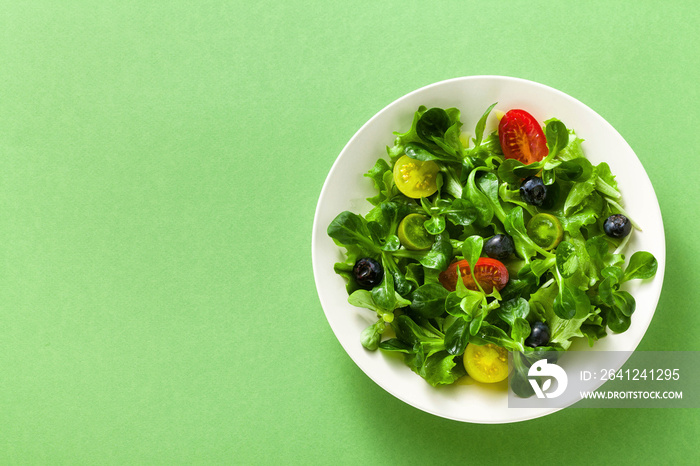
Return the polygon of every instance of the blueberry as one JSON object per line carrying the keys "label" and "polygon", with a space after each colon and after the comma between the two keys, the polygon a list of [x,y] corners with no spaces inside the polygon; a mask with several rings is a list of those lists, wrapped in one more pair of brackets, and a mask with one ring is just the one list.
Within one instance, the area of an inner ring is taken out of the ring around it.
{"label": "blueberry", "polygon": [[533,348],[546,345],[550,339],[550,330],[547,324],[543,322],[537,321],[531,325],[531,332],[529,336],[525,341],[525,345]]}
{"label": "blueberry", "polygon": [[621,214],[615,214],[608,217],[605,221],[603,226],[605,234],[614,238],[622,238],[628,235],[631,231],[632,226],[630,220],[625,216]]}
{"label": "blueberry", "polygon": [[365,289],[371,289],[381,283],[384,273],[382,265],[378,262],[370,258],[360,258],[353,267],[353,274],[359,286]]}
{"label": "blueberry", "polygon": [[530,205],[541,206],[545,202],[547,195],[547,189],[541,178],[535,176],[530,176],[522,182],[519,190],[522,200]]}
{"label": "blueberry", "polygon": [[503,234],[496,234],[485,242],[483,248],[484,252],[490,257],[495,259],[502,260],[506,259],[514,253],[514,242],[510,236]]}

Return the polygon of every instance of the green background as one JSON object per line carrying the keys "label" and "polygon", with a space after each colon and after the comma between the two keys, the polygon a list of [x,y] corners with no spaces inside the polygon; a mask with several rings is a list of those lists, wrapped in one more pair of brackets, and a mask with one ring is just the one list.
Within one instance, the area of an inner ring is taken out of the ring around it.
{"label": "green background", "polygon": [[353,364],[333,335],[318,301],[312,274],[310,237],[314,210],[326,174],[345,143],[370,116],[405,93],[442,79],[484,73],[519,77],[554,86],[587,104],[609,121],[634,148],[654,184],[664,217],[667,245],[666,280],[657,311],[640,350],[698,350],[699,250],[697,135],[700,16],[693,2],[620,1],[554,2],[307,2],[3,1],[0,8],[0,418],[0,464],[298,463],[551,463],[646,462],[659,454],[673,464],[697,461],[698,410],[568,409],[537,420],[509,425],[472,425],[441,419],[412,408],[383,391]]}

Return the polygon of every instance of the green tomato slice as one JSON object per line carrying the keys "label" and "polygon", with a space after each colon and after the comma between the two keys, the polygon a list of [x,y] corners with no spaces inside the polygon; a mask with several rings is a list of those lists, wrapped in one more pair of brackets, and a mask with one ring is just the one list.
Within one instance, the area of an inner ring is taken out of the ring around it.
{"label": "green tomato slice", "polygon": [[527,232],[529,237],[539,246],[546,250],[554,249],[561,241],[563,237],[563,229],[561,224],[557,218],[550,214],[543,213],[539,213],[530,220],[527,225]]}
{"label": "green tomato slice", "polygon": [[406,249],[415,250],[425,250],[430,248],[434,241],[433,236],[428,233],[424,227],[424,223],[428,218],[419,214],[408,214],[400,223],[398,229],[398,236],[401,243]]}

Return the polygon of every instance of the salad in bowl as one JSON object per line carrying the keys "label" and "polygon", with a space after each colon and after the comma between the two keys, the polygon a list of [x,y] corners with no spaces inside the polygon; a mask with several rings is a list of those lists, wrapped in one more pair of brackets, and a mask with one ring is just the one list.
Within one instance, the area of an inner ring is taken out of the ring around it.
{"label": "salad in bowl", "polygon": [[354,340],[371,362],[385,357],[388,372],[395,371],[400,360],[436,394],[453,386],[472,389],[500,385],[509,375],[512,391],[528,396],[529,385],[524,378],[536,355],[567,352],[573,344],[595,346],[601,341],[626,333],[637,317],[636,287],[647,285],[659,270],[658,254],[638,247],[642,225],[635,212],[628,211],[626,195],[608,161],[587,155],[588,131],[583,138],[575,126],[552,111],[538,119],[542,106],[530,109],[525,102],[507,97],[484,106],[471,127],[464,126],[462,107],[445,105],[415,105],[410,122],[394,128],[382,154],[364,168],[361,180],[370,185],[365,205],[338,211],[326,224],[325,232],[339,252],[332,268],[344,285],[347,304],[365,319]]}

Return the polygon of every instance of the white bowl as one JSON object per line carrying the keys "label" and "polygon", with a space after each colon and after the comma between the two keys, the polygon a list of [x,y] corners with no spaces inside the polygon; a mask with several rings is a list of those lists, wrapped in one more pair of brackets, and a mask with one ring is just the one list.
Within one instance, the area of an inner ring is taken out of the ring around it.
{"label": "white bowl", "polygon": [[[464,131],[473,131],[477,121],[489,105],[498,101],[496,108],[505,111],[512,108],[524,108],[540,122],[553,117],[558,118],[585,140],[582,147],[588,159],[593,163],[607,162],[616,176],[627,211],[644,232],[635,232],[628,245],[627,257],[636,250],[646,250],[655,255],[659,265],[657,275],[651,280],[631,282],[626,288],[635,297],[637,304],[630,329],[623,334],[611,334],[596,343],[594,350],[634,351],[648,328],[657,305],[663,281],[665,261],[665,242],[661,213],[651,182],[635,153],[618,132],[598,114],[584,104],[562,92],[541,84],[521,79],[498,76],[473,76],[452,79],[429,85],[407,94],[385,107],[360,128],[346,145],[330,170],[319,197],[312,232],[312,258],[315,280],[320,301],[332,330],[347,353],[364,372],[381,387],[399,399],[419,409],[448,419],[478,423],[500,423],[520,421],[543,416],[557,410],[553,408],[507,408],[507,393],[502,384],[496,387],[468,382],[468,378],[451,386],[432,387],[407,367],[400,358],[380,351],[369,352],[360,345],[360,332],[377,319],[372,311],[354,307],[348,303],[344,279],[333,272],[333,264],[344,259],[343,252],[326,234],[327,226],[344,209],[364,215],[372,206],[364,199],[375,194],[371,180],[363,176],[374,164],[379,157],[387,158],[385,147],[394,143],[394,131],[404,132],[410,127],[414,113],[420,105],[460,109]],[[493,112],[487,126],[487,134],[497,126]],[[588,345],[583,341],[575,343],[575,349],[587,349]]]}

